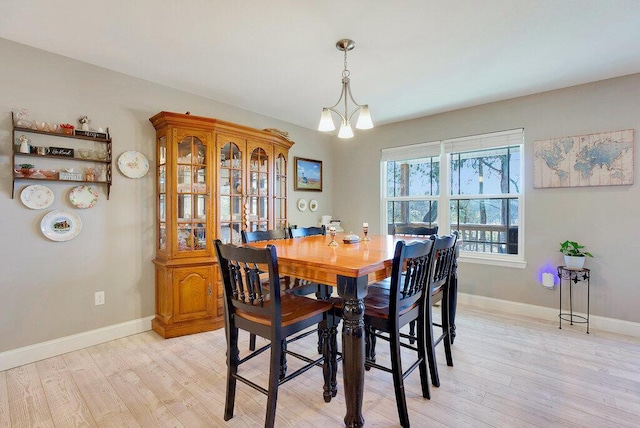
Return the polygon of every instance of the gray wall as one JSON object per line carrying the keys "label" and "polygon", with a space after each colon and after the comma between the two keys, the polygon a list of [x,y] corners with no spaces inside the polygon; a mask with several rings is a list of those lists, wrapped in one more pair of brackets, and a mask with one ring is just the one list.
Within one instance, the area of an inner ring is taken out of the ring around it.
{"label": "gray wall", "polygon": [[[59,56],[0,39],[0,175],[0,332],[0,352],[153,315],[154,311],[154,277],[152,261],[155,254],[154,172],[141,179],[128,179],[115,168],[110,198],[107,202],[104,189],[99,189],[99,202],[92,209],[80,210],[72,206],[67,197],[73,184],[49,183],[56,196],[54,204],[46,210],[30,210],[20,202],[20,192],[28,183],[17,184],[15,199],[11,199],[11,111],[28,108],[32,118],[43,121],[76,123],[80,115],[88,115],[94,127],[109,127],[112,134],[114,157],[128,150],[139,150],[153,163],[155,159],[155,132],[148,118],[162,110],[184,112],[226,120],[257,128],[276,128],[289,131],[294,144],[289,157],[300,156],[324,161],[325,192],[290,192],[290,222],[305,226],[317,223],[321,215],[331,211],[332,174],[329,136],[199,97]],[[52,242],[40,233],[41,218],[52,209],[69,209],[77,213],[84,222],[80,235],[69,242]],[[294,206],[298,198],[317,199],[320,207],[318,212],[299,212]],[[101,290],[106,292],[106,305],[94,307],[94,293]],[[62,140],[45,140],[40,145],[62,145]],[[35,159],[36,168],[49,166],[48,161]],[[294,174],[290,161],[289,176]],[[87,165],[76,164],[77,169]]]}
{"label": "gray wall", "polygon": [[[33,118],[52,122],[74,122],[85,113],[92,119],[92,126],[110,127],[115,157],[127,150],[137,150],[154,160],[154,130],[147,118],[162,110],[185,112],[217,118],[259,128],[273,127],[288,131],[296,143],[289,155],[324,160],[324,192],[290,192],[290,222],[301,225],[315,224],[323,213],[342,219],[346,230],[356,230],[366,220],[374,231],[380,229],[380,149],[524,126],[526,141],[526,269],[504,268],[465,263],[460,266],[462,292],[556,308],[558,292],[544,289],[536,280],[539,267],[562,263],[557,248],[559,241],[569,238],[584,242],[597,258],[587,261],[593,272],[591,313],[640,323],[640,314],[634,307],[640,296],[632,267],[637,258],[640,205],[638,186],[560,189],[533,189],[531,170],[532,142],[538,139],[632,128],[637,129],[640,121],[640,74],[384,126],[356,133],[356,138],[347,141],[331,140],[323,134],[216,102],[0,39],[0,77],[0,250],[0,352],[152,315],[154,311],[154,183],[152,174],[136,180],[126,178],[116,170],[109,202],[101,188],[99,204],[88,210],[76,210],[67,199],[72,185],[49,183],[57,199],[51,207],[42,211],[29,210],[18,199],[24,184],[16,186],[16,198],[11,200],[11,111],[28,107]],[[40,232],[40,220],[51,209],[73,209],[83,220],[83,230],[76,239],[63,243],[48,241]],[[299,198],[318,200],[320,207],[317,213],[296,211],[295,203]],[[93,305],[94,291],[105,290],[107,304],[97,307]]]}
{"label": "gray wall", "polygon": [[[640,323],[640,312],[636,309],[640,298],[640,289],[635,268],[640,250],[640,190],[638,184],[640,177],[636,176],[636,184],[628,186],[550,189],[534,189],[532,171],[533,142],[542,139],[628,129],[636,129],[636,140],[640,126],[640,74],[597,82],[384,126],[379,126],[369,131],[356,132],[356,138],[350,141],[334,141],[334,182],[343,184],[334,188],[334,213],[342,219],[346,229],[357,230],[363,221],[368,221],[373,230],[380,230],[380,150],[384,148],[523,127],[525,131],[525,255],[528,266],[524,269],[462,263],[460,267],[460,292],[548,307],[558,307],[558,290],[548,291],[537,280],[541,267],[562,264],[562,258],[558,250],[559,242],[569,239],[582,242],[596,257],[587,261],[587,267],[592,268],[591,314]],[[375,105],[371,107],[375,120]],[[639,157],[636,149],[635,164]]]}

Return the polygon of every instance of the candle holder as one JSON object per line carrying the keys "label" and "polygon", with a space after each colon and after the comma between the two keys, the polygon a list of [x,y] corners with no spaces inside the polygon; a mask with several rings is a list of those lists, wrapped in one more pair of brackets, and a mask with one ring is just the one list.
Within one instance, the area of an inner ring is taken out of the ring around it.
{"label": "candle holder", "polygon": [[331,237],[331,240],[328,245],[333,247],[338,246],[338,243],[335,241],[336,231],[335,227],[330,227],[329,229],[329,233]]}
{"label": "candle holder", "polygon": [[368,224],[365,223],[363,226],[363,230],[364,238],[363,237],[362,241],[370,241],[370,238],[368,238],[368,233],[369,229]]}

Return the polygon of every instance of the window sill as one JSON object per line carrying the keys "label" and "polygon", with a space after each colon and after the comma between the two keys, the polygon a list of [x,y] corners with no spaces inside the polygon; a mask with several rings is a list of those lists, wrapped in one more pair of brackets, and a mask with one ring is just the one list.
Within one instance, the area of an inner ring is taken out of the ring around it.
{"label": "window sill", "polygon": [[492,256],[488,257],[483,255],[478,254],[478,255],[466,253],[461,252],[458,258],[458,262],[480,264],[497,266],[515,268],[524,269],[527,265],[527,261],[519,260],[509,257]]}

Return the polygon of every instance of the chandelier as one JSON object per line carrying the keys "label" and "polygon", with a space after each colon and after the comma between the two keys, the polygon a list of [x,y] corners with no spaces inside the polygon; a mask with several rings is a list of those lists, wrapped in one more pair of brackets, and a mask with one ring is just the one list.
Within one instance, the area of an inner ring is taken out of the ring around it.
{"label": "chandelier", "polygon": [[[350,73],[347,67],[347,52],[355,48],[355,41],[348,39],[341,39],[336,44],[336,48],[344,53],[344,69],[342,73],[342,91],[339,99],[332,107],[323,107],[320,122],[318,128],[319,131],[332,131],[336,129],[330,112],[333,112],[339,116],[341,120],[341,124],[338,136],[340,138],[351,138],[354,136],[351,124],[351,119],[355,113],[360,111],[356,125],[357,129],[368,129],[373,128],[373,125],[368,104],[361,105],[356,102],[353,97],[350,88]],[[349,98],[356,107],[349,114],[348,103]],[[343,113],[338,110],[338,105],[343,105],[344,109]]]}

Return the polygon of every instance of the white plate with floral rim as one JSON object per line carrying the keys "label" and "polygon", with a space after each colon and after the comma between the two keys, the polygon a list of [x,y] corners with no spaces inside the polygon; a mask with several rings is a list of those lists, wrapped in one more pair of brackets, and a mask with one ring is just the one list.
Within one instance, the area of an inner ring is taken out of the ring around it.
{"label": "white plate with floral rim", "polygon": [[141,178],[149,171],[149,163],[146,157],[142,153],[135,151],[128,151],[123,153],[122,153],[118,159],[118,166],[120,170],[126,177],[133,178]]}
{"label": "white plate with floral rim", "polygon": [[55,197],[53,191],[45,185],[28,185],[21,193],[20,197],[23,204],[31,209],[43,209],[49,207],[54,201]]}
{"label": "white plate with floral rim", "polygon": [[79,234],[82,228],[82,222],[79,216],[71,211],[63,210],[55,210],[46,214],[41,221],[41,231],[48,239],[59,242],[71,240]]}
{"label": "white plate with floral rim", "polygon": [[81,185],[75,187],[70,191],[69,198],[71,202],[75,207],[83,209],[92,208],[97,203],[98,199],[98,195],[96,191],[90,186]]}
{"label": "white plate with floral rim", "polygon": [[318,204],[317,200],[313,199],[309,202],[309,207],[310,211],[315,212],[318,210]]}
{"label": "white plate with floral rim", "polygon": [[297,206],[298,210],[302,212],[306,211],[307,207],[307,201],[304,199],[299,199],[297,202]]}

